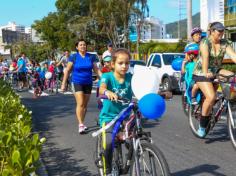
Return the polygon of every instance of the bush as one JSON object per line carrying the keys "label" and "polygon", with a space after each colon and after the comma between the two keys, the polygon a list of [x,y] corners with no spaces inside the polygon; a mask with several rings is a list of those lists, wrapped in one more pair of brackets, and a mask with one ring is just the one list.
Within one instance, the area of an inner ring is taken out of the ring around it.
{"label": "bush", "polygon": [[21,103],[19,96],[12,90],[10,86],[0,79],[0,131],[0,175],[6,176],[11,175],[24,176],[28,175],[36,170],[39,165],[38,163],[41,150],[42,144],[45,140],[45,138],[40,139],[38,134],[33,134],[31,131],[32,122],[31,121],[31,113]]}

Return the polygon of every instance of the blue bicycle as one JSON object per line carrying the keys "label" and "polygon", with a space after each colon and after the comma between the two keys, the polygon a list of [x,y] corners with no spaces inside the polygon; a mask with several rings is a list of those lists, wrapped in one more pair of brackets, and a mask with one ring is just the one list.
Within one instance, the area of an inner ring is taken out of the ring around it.
{"label": "blue bicycle", "polygon": [[[112,150],[113,148],[112,175],[117,176],[128,173],[131,175],[140,176],[144,175],[161,176],[169,176],[170,174],[169,168],[166,160],[163,154],[159,148],[153,143],[150,132],[144,132],[141,125],[141,118],[142,116],[140,112],[136,102],[123,99],[120,99],[117,101],[123,104],[128,104],[128,107],[122,110],[119,115],[110,122],[108,124],[92,134],[93,137],[97,137],[96,149],[95,156],[95,163],[97,167],[100,176],[105,176],[105,159],[104,155],[105,141],[104,143],[105,135],[105,131],[111,127],[114,126],[112,134]],[[107,97],[100,97],[100,99],[107,99]],[[124,156],[124,150],[126,151]]]}

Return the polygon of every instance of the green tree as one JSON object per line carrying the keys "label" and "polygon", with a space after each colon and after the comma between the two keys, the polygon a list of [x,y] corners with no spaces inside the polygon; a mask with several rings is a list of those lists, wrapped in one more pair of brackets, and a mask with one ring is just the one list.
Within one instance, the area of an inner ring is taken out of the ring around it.
{"label": "green tree", "polygon": [[147,7],[147,0],[59,0],[56,2],[57,12],[49,13],[47,17],[45,17],[41,20],[35,21],[35,24],[33,26],[38,32],[42,34],[42,39],[48,42],[51,48],[53,49],[57,48],[62,49],[66,48],[71,49],[75,48],[73,45],[77,38],[83,38],[85,39],[96,48],[103,46],[105,41],[109,40],[113,42],[116,47],[120,44],[120,36],[123,34],[126,41],[128,40],[128,35],[129,33],[128,28],[130,21],[130,15],[135,13],[139,15],[143,13],[145,8]]}

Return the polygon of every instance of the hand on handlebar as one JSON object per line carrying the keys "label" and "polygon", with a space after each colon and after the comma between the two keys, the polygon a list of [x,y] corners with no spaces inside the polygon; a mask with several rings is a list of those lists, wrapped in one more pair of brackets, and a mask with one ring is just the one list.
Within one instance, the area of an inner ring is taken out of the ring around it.
{"label": "hand on handlebar", "polygon": [[208,73],[207,72],[205,76],[207,77],[205,78],[213,78],[214,77],[213,73],[209,72]]}
{"label": "hand on handlebar", "polygon": [[114,93],[110,91],[106,90],[105,94],[109,100],[113,101],[117,101],[118,100],[118,96]]}

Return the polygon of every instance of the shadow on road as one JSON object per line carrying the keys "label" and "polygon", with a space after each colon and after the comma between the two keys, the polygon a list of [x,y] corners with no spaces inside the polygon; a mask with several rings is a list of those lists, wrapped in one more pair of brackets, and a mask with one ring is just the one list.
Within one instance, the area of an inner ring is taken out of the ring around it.
{"label": "shadow on road", "polygon": [[208,144],[215,142],[226,142],[230,140],[227,129],[227,125],[226,127],[225,123],[220,123],[222,124],[216,124],[216,126],[212,129],[214,130],[210,131],[209,135],[207,135],[205,143]]}
{"label": "shadow on road", "polygon": [[143,127],[146,128],[153,128],[159,125],[160,125],[161,121],[159,120],[154,120],[142,119]]}
{"label": "shadow on road", "polygon": [[85,160],[83,159],[74,159],[73,157],[73,153],[75,153],[75,150],[71,148],[67,148],[63,149],[56,148],[56,144],[54,143],[47,143],[46,146],[43,151],[41,156],[44,164],[46,165],[46,170],[47,168],[48,175],[52,176],[56,175],[75,176],[79,176],[83,175],[86,176],[90,176],[93,174],[89,171],[87,166],[80,166],[80,163]]}
{"label": "shadow on road", "polygon": [[40,136],[46,137],[47,140],[43,147],[43,152],[42,150],[41,156],[42,160],[46,167],[49,176],[57,176],[61,175],[70,176],[77,176],[81,175],[86,176],[90,176],[93,174],[88,170],[87,166],[80,166],[80,163],[84,161],[84,159],[74,159],[77,157],[73,157],[76,151],[72,148],[61,147],[61,145],[59,149],[58,143],[54,143],[49,140],[58,136],[54,131],[55,126],[50,122],[56,118],[60,118],[64,117],[70,113],[73,114],[75,110],[74,111],[75,105],[75,101],[73,96],[65,96],[62,98],[58,96],[49,96],[47,97],[41,97],[37,99],[27,98],[22,98],[22,102],[28,109],[33,111],[32,117],[33,123],[33,129],[40,134]]}
{"label": "shadow on road", "polygon": [[209,175],[220,176],[225,176],[227,175],[217,172],[217,169],[221,168],[220,167],[216,165],[211,165],[205,164],[203,165],[197,166],[193,168],[188,169],[176,172],[171,174],[173,176],[187,176],[204,175],[208,174],[207,175],[211,174]]}

